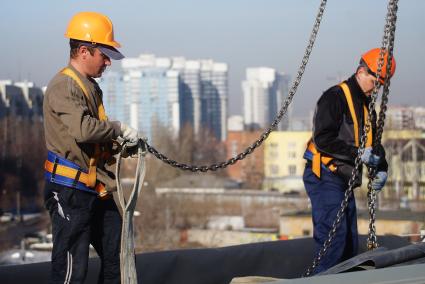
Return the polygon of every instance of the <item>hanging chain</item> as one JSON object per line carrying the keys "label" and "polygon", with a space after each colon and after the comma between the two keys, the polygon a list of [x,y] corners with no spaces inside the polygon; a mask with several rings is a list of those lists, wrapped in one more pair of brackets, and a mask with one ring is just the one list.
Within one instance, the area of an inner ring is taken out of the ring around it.
{"label": "hanging chain", "polygon": [[313,48],[320,25],[327,1],[328,0],[321,0],[321,2],[310,37],[309,42],[304,55],[295,80],[289,92],[288,96],[285,100],[280,110],[278,115],[270,126],[261,134],[259,138],[242,152],[226,161],[206,166],[186,165],[188,164],[181,163],[171,159],[161,153],[152,146],[146,143],[148,151],[154,155],[157,158],[173,167],[194,172],[201,172],[214,171],[225,168],[236,163],[237,161],[242,160],[260,146],[269,135],[273,131],[277,128],[278,124],[286,113],[289,106],[295,94],[300,83]]}
{"label": "hanging chain", "polygon": [[[378,79],[374,84],[374,88],[372,93],[370,102],[368,106],[369,114],[368,119],[364,126],[360,141],[360,145],[354,163],[354,167],[352,171],[351,177],[348,183],[348,189],[345,191],[344,198],[341,203],[340,208],[337,213],[336,217],[328,234],[328,239],[323,244],[319,251],[313,260],[312,265],[308,268],[304,274],[305,277],[310,275],[318,265],[327,252],[335,236],[337,230],[345,214],[345,210],[352,195],[354,182],[360,174],[360,167],[362,163],[361,158],[366,144],[367,134],[371,127],[371,119],[377,98],[380,85]],[[386,23],[378,62],[377,77],[379,78],[384,61],[384,53],[387,48],[390,30],[390,27],[395,26],[395,22],[396,18],[390,15],[395,15],[395,11],[397,11],[397,4],[398,0],[389,0],[388,9],[386,19]],[[391,53],[392,54],[393,45],[390,45]],[[388,77],[387,81],[389,81]]]}
{"label": "hanging chain", "polygon": [[[388,51],[386,70],[381,103],[379,117],[376,129],[374,145],[376,146],[381,144],[382,135],[385,121],[385,113],[387,109],[390,81],[390,75],[392,64],[393,53],[396,23],[398,6],[398,0],[394,0],[389,3],[388,10],[388,14],[386,28],[388,32],[388,44],[387,53]],[[372,187],[372,182],[376,175],[377,169],[373,167],[368,167],[368,176],[369,180],[367,185],[368,191],[367,195],[368,201],[369,219],[369,223],[367,245],[367,249],[370,250],[377,248],[379,245],[377,241],[375,222],[376,220],[376,212],[377,196],[376,192]],[[377,77],[379,78],[381,72],[380,68]],[[377,78],[375,85],[379,83]],[[369,110],[371,114],[371,109],[369,109]]]}

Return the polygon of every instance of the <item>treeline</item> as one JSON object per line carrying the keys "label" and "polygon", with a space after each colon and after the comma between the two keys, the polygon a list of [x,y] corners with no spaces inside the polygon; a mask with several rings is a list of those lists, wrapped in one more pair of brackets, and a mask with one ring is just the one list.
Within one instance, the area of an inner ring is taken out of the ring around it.
{"label": "treeline", "polygon": [[0,120],[0,210],[5,211],[16,211],[19,202],[23,211],[35,211],[43,206],[42,200],[43,178],[43,164],[46,154],[44,139],[43,122],[41,117],[35,116],[31,117],[11,116],[3,116]]}
{"label": "treeline", "polygon": [[[202,165],[209,165],[226,160],[226,148],[223,142],[217,140],[211,130],[201,128],[200,133],[194,134],[192,126],[187,123],[180,131],[177,136],[173,136],[171,132],[166,127],[159,126],[153,138],[147,142],[154,147],[160,152],[164,154],[169,158],[185,164],[201,166]],[[175,168],[159,160],[150,153],[147,156],[147,172],[145,180],[149,184],[154,187],[159,183],[174,179],[179,176],[190,172]],[[133,177],[136,165],[136,159],[124,161],[122,168],[122,177]],[[219,170],[213,173],[218,176],[227,176],[226,170]]]}
{"label": "treeline", "polygon": [[[43,207],[44,170],[43,166],[47,153],[45,146],[43,122],[41,117],[23,117],[3,116],[0,120],[0,210],[7,211],[16,211],[18,194],[20,197],[20,205],[23,210],[32,211]],[[191,125],[185,125],[176,138],[169,130],[160,126],[153,139],[149,142],[172,159],[188,164],[207,165],[225,160],[226,156],[225,147],[222,142],[217,140],[211,131],[204,129],[195,136]],[[152,155],[148,155],[148,172],[145,180],[153,187],[158,183],[173,179],[186,172],[173,168],[158,160]],[[122,175],[131,177],[134,173],[135,165],[135,160],[124,162]],[[220,170],[215,173],[220,176],[226,176],[225,170]]]}

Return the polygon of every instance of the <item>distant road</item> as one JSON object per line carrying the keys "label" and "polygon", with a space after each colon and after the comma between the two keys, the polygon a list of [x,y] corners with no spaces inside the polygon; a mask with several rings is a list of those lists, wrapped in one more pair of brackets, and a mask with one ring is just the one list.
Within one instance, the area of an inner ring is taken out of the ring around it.
{"label": "distant road", "polygon": [[11,248],[19,245],[21,240],[26,234],[33,233],[46,229],[49,225],[50,221],[49,217],[45,212],[39,216],[33,218],[22,222],[14,221],[15,222],[2,223],[0,226],[0,252]]}

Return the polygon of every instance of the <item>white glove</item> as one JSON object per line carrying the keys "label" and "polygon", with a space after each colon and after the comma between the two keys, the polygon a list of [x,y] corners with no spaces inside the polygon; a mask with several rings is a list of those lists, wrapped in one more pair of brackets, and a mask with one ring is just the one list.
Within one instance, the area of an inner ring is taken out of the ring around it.
{"label": "white glove", "polygon": [[137,130],[123,123],[121,123],[120,129],[121,127],[122,137],[125,138],[123,139],[132,143],[136,143],[139,138],[139,135]]}
{"label": "white glove", "polygon": [[380,157],[379,156],[372,153],[372,147],[367,147],[366,149],[365,147],[363,154],[361,155],[361,159],[363,163],[371,167],[377,167],[379,163],[380,159]]}
{"label": "white glove", "polygon": [[375,178],[372,181],[371,185],[374,190],[379,192],[384,186],[386,182],[387,178],[387,172],[381,171],[380,171],[376,174]]}

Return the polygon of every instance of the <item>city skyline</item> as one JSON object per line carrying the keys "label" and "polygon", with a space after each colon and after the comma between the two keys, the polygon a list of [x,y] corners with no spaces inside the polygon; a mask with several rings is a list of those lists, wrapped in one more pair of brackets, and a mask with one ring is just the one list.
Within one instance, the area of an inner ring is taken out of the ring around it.
{"label": "city skyline", "polygon": [[[220,1],[200,2],[192,0],[184,0],[176,2],[156,1],[122,1],[118,3],[106,1],[49,1],[37,2],[7,1],[2,4],[6,12],[0,20],[0,30],[3,34],[0,73],[0,78],[19,81],[25,78],[41,86],[46,85],[56,72],[68,63],[68,42],[63,36],[68,20],[77,12],[86,10],[103,12],[111,18],[114,24],[116,38],[122,45],[121,51],[128,57],[134,57],[141,53],[154,53],[163,57],[181,56],[189,58],[209,58],[229,64],[229,114],[242,114],[242,90],[240,85],[247,67],[270,67],[284,72],[294,78],[302,57],[320,1],[307,0],[301,1],[244,1],[240,0],[228,2]],[[361,0],[356,2],[345,0],[328,3],[316,44],[302,82],[294,99],[294,115],[311,110],[320,94],[334,83],[331,77],[346,78],[355,70],[360,54],[370,48],[380,45],[385,19],[387,1],[382,0],[372,1]],[[425,9],[425,2],[417,0],[399,3],[399,9],[394,52],[397,60],[397,72],[391,83],[390,103],[420,105],[423,95],[421,69],[425,59],[425,54],[415,52],[414,47],[421,47],[425,42],[424,20],[420,13]],[[118,66],[118,62],[113,62],[112,71]],[[54,9],[55,13],[45,13]]]}
{"label": "city skyline", "polygon": [[167,58],[163,57],[157,57],[153,54],[142,54],[137,57],[131,58],[126,58],[121,61],[121,69],[117,71],[106,72],[103,77],[99,79],[100,86],[103,90],[103,98],[105,102],[105,107],[111,118],[124,122],[139,130],[150,139],[157,136],[162,131],[160,126],[167,128],[175,137],[186,124],[190,124],[193,128],[194,134],[198,135],[203,128],[212,131],[215,137],[220,140],[225,140],[227,132],[228,69],[227,64],[210,60],[193,60],[182,57]]}

